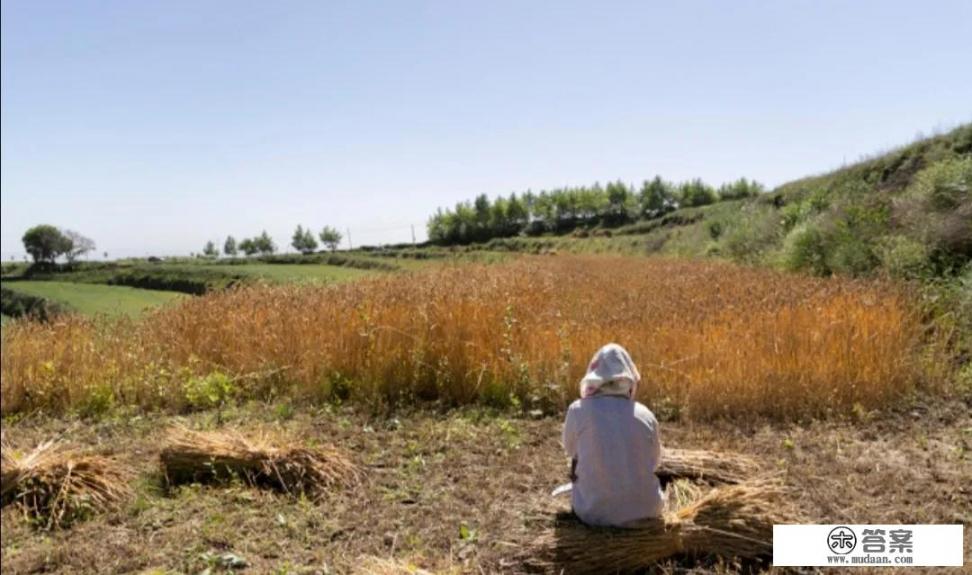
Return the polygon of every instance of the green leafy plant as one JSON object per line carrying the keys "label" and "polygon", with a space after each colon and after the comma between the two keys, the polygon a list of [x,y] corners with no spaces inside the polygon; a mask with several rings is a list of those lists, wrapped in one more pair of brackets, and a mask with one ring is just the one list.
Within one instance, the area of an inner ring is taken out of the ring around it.
{"label": "green leafy plant", "polygon": [[225,406],[236,394],[238,390],[233,378],[219,371],[215,371],[203,376],[193,376],[188,379],[184,386],[185,397],[188,404],[195,409],[217,409],[217,420],[221,421],[222,410]]}

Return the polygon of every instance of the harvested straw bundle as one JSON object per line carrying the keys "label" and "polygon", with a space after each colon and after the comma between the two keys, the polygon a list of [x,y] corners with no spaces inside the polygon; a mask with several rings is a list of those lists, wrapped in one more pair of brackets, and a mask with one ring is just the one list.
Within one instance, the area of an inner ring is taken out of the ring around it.
{"label": "harvested straw bundle", "polygon": [[333,447],[320,447],[308,448],[296,446],[280,447],[286,440],[265,435],[252,439],[236,432],[197,432],[179,426],[170,430],[160,457],[163,475],[170,485],[188,482],[222,481],[238,478],[252,485],[268,486],[294,495],[301,494],[317,495],[334,486],[349,487],[359,484],[361,476],[358,468],[343,451]]}
{"label": "harvested straw bundle", "polygon": [[742,454],[701,450],[664,449],[656,474],[664,485],[678,479],[688,479],[714,484],[738,484],[757,474],[760,470],[758,463],[750,457]]}
{"label": "harvested straw bundle", "polygon": [[14,501],[28,517],[47,529],[60,528],[94,513],[114,509],[131,494],[128,482],[132,473],[112,459],[95,455],[86,455],[63,449],[51,440],[39,445],[24,457],[15,457],[9,448],[3,448],[2,467],[2,497],[3,505]]}
{"label": "harvested straw bundle", "polygon": [[12,492],[13,488],[16,484],[19,472],[11,453],[11,448],[7,445],[5,441],[0,440],[0,500],[5,505],[8,501],[8,497]]}
{"label": "harvested straw bundle", "polygon": [[624,573],[639,572],[674,556],[714,557],[748,559],[768,558],[772,550],[772,527],[774,523],[794,522],[798,519],[787,503],[782,487],[777,482],[759,481],[714,489],[702,499],[662,518],[644,522],[639,529],[611,529],[589,528],[575,520],[560,522],[552,529],[535,540],[518,561],[526,571],[578,573]]}

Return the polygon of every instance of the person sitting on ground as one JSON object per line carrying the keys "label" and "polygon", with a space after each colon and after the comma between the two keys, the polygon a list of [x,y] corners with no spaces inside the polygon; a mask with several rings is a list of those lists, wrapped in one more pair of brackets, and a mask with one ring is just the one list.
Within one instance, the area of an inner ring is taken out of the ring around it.
{"label": "person sitting on ground", "polygon": [[660,458],[661,448],[657,420],[649,409],[633,399],[641,377],[628,352],[619,345],[611,343],[601,348],[594,356],[580,385],[580,397],[568,408],[563,431],[563,445],[571,460],[572,502],[574,513],[586,524],[596,526],[634,527],[639,521],[660,516],[663,511],[664,501],[660,483],[655,473]]}

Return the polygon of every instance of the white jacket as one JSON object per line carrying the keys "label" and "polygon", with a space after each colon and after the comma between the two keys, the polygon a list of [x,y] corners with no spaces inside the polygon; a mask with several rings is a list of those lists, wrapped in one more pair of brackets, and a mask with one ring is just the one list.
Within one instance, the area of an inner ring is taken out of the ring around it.
{"label": "white jacket", "polygon": [[574,402],[568,409],[563,432],[563,444],[569,456],[576,459],[576,476],[572,488],[572,500],[574,512],[585,524],[622,527],[642,519],[660,516],[663,511],[664,501],[659,481],[654,472],[659,463],[661,449],[657,420],[651,411],[642,404],[622,396],[606,395],[594,395]]}

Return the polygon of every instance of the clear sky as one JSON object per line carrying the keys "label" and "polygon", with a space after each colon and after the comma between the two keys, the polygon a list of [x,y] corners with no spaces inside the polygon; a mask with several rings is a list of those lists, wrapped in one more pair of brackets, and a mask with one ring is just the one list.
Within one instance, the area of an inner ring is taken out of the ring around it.
{"label": "clear sky", "polygon": [[658,173],[673,180],[700,177],[714,183],[747,175],[773,185],[912,140],[917,135],[972,120],[972,1],[682,1],[674,2],[404,1],[62,1],[2,1],[2,258],[22,253],[20,237],[29,225],[45,222],[85,232],[113,256],[198,252],[207,239],[252,235],[266,228],[282,247],[296,225],[349,227],[355,244],[408,241],[412,223],[422,240],[427,217],[437,208],[475,197],[620,178],[633,183]]}

